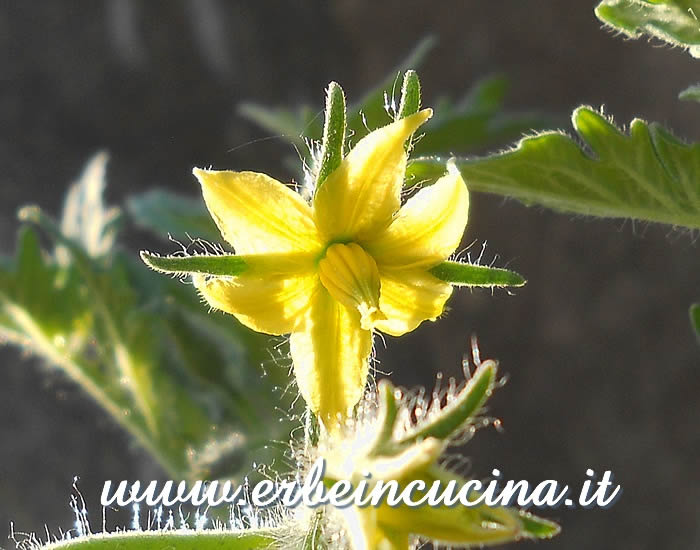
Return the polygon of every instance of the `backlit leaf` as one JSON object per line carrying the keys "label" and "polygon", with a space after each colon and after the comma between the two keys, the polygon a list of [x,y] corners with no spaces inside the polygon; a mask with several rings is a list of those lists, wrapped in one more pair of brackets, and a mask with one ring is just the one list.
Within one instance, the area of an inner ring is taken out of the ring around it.
{"label": "backlit leaf", "polygon": [[[548,132],[522,139],[513,150],[481,158],[456,159],[456,163],[470,189],[503,195],[519,199],[526,204],[539,204],[563,211],[596,216],[638,219],[700,229],[700,144],[685,144],[659,125],[636,119],[631,123],[628,133],[624,133],[598,112],[588,107],[580,107],[572,114],[573,126],[584,142],[583,147],[563,132]],[[423,157],[412,160],[408,170],[414,181],[434,180],[443,174],[446,158]]]}
{"label": "backlit leaf", "polygon": [[644,34],[657,38],[675,46],[686,47],[694,58],[700,56],[700,24],[698,20],[700,13],[700,1],[696,0],[605,0],[599,4],[595,10],[597,16],[601,21],[629,37],[637,38]]}

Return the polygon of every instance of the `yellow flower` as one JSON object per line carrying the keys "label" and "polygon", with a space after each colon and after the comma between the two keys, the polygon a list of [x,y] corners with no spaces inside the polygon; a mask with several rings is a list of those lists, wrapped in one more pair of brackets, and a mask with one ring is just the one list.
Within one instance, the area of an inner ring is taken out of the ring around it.
{"label": "yellow flower", "polygon": [[291,333],[290,344],[293,366],[300,392],[313,412],[329,428],[350,412],[361,397],[366,382],[374,329],[397,337],[416,328],[422,321],[437,319],[453,289],[428,271],[448,258],[458,247],[467,221],[468,191],[455,166],[433,185],[420,190],[401,207],[401,196],[407,160],[404,143],[433,113],[427,109],[371,132],[358,142],[317,191],[311,205],[290,188],[262,173],[221,171],[195,169],[208,208],[223,236],[245,260],[246,271],[235,277],[194,274],[194,283],[212,307],[228,312],[255,331],[277,335]]}

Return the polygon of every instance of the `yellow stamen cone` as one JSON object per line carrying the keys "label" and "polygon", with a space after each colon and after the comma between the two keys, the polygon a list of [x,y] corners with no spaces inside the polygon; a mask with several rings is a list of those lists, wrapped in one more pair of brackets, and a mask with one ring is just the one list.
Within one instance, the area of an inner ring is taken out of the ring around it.
{"label": "yellow stamen cone", "polygon": [[380,285],[379,273],[375,260],[363,250],[361,246],[354,243],[344,244],[337,243],[329,247],[324,258],[319,262],[319,274],[321,282],[335,300],[352,309],[357,309],[361,316],[360,322],[362,330],[371,330],[377,321],[386,319],[385,315],[379,310]]}

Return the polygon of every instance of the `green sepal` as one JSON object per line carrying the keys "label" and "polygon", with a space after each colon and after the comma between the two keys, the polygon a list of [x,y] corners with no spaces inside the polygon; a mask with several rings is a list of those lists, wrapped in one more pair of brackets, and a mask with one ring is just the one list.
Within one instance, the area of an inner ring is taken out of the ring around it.
{"label": "green sepal", "polygon": [[[415,70],[407,70],[404,75],[401,93],[401,97],[399,107],[397,114],[397,119],[402,119],[418,112],[421,102],[421,91],[419,78]],[[412,148],[413,140],[409,138],[404,145],[405,151],[410,152]]]}
{"label": "green sepal", "polygon": [[415,70],[408,70],[404,75],[401,93],[401,98],[398,113],[398,118],[402,119],[418,112],[421,104],[421,87],[418,75]]}
{"label": "green sepal", "polygon": [[324,128],[323,133],[320,166],[318,170],[316,182],[316,190],[318,190],[330,173],[340,166],[343,158],[346,129],[346,106],[344,93],[340,85],[335,82],[331,82],[327,90]]}
{"label": "green sepal", "polygon": [[697,19],[700,15],[700,4],[695,0],[604,0],[595,8],[595,14],[601,21],[630,38],[639,38],[643,33],[676,46],[687,48],[693,57],[698,57],[700,53],[700,26]]}
{"label": "green sepal", "polygon": [[689,308],[689,313],[691,324],[694,330],[700,344],[700,303],[695,303]]}
{"label": "green sepal", "polygon": [[91,535],[49,544],[39,548],[47,550],[151,550],[158,548],[173,550],[218,550],[225,548],[232,550],[240,550],[267,549],[272,548],[274,544],[280,538],[272,530],[212,531],[201,531],[189,530],[172,532],[156,531],[133,531]]}
{"label": "green sepal", "polygon": [[553,537],[560,533],[561,527],[556,523],[524,511],[519,511],[519,518],[523,536],[536,539],[548,539]]}
{"label": "green sepal", "polygon": [[690,86],[678,94],[678,99],[686,101],[693,101],[700,102],[700,84],[696,84]]}
{"label": "green sepal", "polygon": [[176,274],[197,273],[221,276],[237,276],[244,272],[248,267],[245,261],[242,257],[234,255],[201,255],[179,256],[162,256],[141,250],[140,255],[142,260],[152,269],[159,272]]}
{"label": "green sepal", "polygon": [[[110,234],[113,207],[99,206],[103,187],[95,174],[102,171],[103,159],[99,156],[88,164],[83,177],[69,189],[60,223],[35,206],[21,209],[19,216],[23,223],[14,256],[0,256],[0,343],[15,345],[46,363],[47,367],[61,369],[116,420],[175,479],[206,479],[238,476],[251,460],[276,459],[279,450],[265,444],[289,431],[289,425],[280,425],[271,403],[280,399],[270,390],[287,378],[284,372],[272,371],[261,381],[257,367],[267,359],[267,340],[222,315],[211,315],[190,287],[146,269],[138,259],[104,237]],[[82,213],[74,226],[85,231],[67,231],[67,222],[77,209]],[[46,239],[39,239],[35,225],[39,227]]]}
{"label": "green sepal", "polygon": [[479,366],[465,386],[452,401],[443,407],[435,418],[424,423],[419,424],[416,430],[409,433],[397,441],[401,445],[411,444],[431,437],[443,440],[450,438],[464,426],[470,418],[477,414],[492,392],[496,377],[497,365],[495,361],[489,360],[484,362]]}
{"label": "green sepal", "polygon": [[453,261],[446,261],[434,267],[430,271],[434,276],[443,281],[456,286],[477,286],[481,287],[510,286],[519,287],[525,285],[526,281],[522,276],[515,272],[509,270]]}

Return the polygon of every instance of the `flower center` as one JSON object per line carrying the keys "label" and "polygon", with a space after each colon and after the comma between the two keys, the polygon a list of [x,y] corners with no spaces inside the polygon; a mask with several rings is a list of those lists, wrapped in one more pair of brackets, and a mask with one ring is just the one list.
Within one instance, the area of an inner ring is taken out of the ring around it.
{"label": "flower center", "polygon": [[320,280],[334,299],[349,308],[357,309],[361,316],[361,327],[365,330],[372,330],[375,321],[387,318],[379,309],[380,282],[378,269],[376,263],[372,257],[364,251],[362,247],[354,243],[343,244],[337,243],[329,247],[324,258],[319,261]]}

